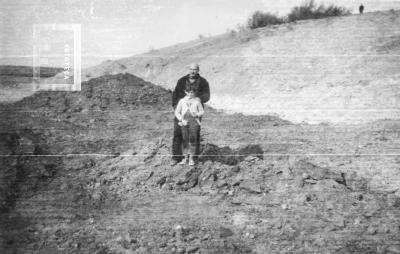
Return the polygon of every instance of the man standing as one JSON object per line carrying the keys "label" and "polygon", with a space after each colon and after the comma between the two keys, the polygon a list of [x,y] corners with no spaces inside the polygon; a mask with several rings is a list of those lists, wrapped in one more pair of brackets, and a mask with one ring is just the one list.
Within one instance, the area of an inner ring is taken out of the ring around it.
{"label": "man standing", "polygon": [[[192,84],[196,87],[197,95],[200,99],[203,106],[210,98],[210,92],[209,85],[206,79],[205,79],[199,75],[199,65],[195,63],[191,63],[189,67],[189,73],[178,80],[177,84],[172,94],[172,105],[175,110],[179,100],[185,97],[185,87],[190,84]],[[180,126],[178,124],[178,119],[174,116],[174,129],[172,145],[172,160],[171,165],[174,165],[178,163],[183,159],[182,150],[182,134]],[[200,147],[198,142],[196,149],[196,155],[200,154],[199,153]],[[196,137],[200,140],[200,127]]]}
{"label": "man standing", "polygon": [[363,14],[364,8],[363,4],[362,3],[359,7],[359,10],[360,14]]}

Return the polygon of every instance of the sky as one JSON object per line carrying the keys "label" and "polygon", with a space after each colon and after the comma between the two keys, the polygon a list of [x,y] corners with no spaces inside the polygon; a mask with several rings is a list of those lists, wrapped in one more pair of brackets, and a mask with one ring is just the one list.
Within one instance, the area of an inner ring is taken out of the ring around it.
{"label": "sky", "polygon": [[[155,49],[198,38],[200,34],[204,36],[210,36],[223,33],[229,29],[234,29],[239,24],[243,24],[252,13],[257,10],[266,11],[281,15],[287,14],[293,6],[300,5],[305,0],[108,0],[56,0],[0,0],[0,15],[1,19],[0,28],[0,64],[15,64],[28,65],[32,64],[33,48],[35,41],[33,37],[33,24],[60,24],[64,23],[81,24],[82,66],[86,67],[97,64],[107,59],[115,59],[126,57],[145,52],[151,49]],[[346,7],[356,13],[360,3],[364,4],[366,12],[379,10],[400,9],[400,0],[316,0],[317,3],[334,4]],[[49,52],[49,54],[59,55],[62,60],[58,47],[56,52]],[[63,65],[55,61],[52,65]]]}

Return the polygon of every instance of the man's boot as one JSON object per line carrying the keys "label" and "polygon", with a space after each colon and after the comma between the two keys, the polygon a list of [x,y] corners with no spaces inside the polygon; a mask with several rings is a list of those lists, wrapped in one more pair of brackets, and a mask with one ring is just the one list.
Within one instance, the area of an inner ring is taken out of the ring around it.
{"label": "man's boot", "polygon": [[185,155],[185,156],[179,164],[182,165],[183,165],[187,164],[189,156],[187,155]]}
{"label": "man's boot", "polygon": [[189,166],[194,166],[195,164],[193,157],[193,155],[190,155],[189,158]]}

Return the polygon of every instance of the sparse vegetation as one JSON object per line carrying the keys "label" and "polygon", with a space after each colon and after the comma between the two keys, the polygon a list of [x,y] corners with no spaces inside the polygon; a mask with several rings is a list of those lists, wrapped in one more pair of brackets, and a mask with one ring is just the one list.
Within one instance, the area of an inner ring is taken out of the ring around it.
{"label": "sparse vegetation", "polygon": [[251,29],[253,29],[270,25],[275,25],[284,23],[285,20],[282,18],[280,18],[276,15],[269,13],[264,13],[260,11],[255,11],[248,20],[247,23],[247,27]]}
{"label": "sparse vegetation", "polygon": [[299,6],[294,7],[290,13],[289,14],[287,19],[289,23],[297,20],[316,19],[317,19],[334,16],[342,16],[350,14],[349,10],[343,7],[336,6],[333,4],[329,5],[331,6],[326,7],[322,4],[321,3],[318,7],[315,3],[314,0],[311,0],[306,2]]}
{"label": "sparse vegetation", "polygon": [[287,16],[281,17],[271,13],[258,11],[254,12],[248,19],[246,24],[249,29],[256,29],[256,28],[285,23],[293,22],[299,20],[313,19],[317,19],[335,16],[340,16],[349,15],[350,11],[343,7],[336,6],[332,4],[326,8],[323,4],[317,5],[314,0],[310,0],[305,2],[299,6],[294,7]]}

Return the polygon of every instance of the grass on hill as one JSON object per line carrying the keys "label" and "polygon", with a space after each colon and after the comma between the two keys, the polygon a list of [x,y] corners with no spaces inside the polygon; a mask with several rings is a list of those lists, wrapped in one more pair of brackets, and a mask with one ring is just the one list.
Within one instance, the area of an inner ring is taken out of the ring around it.
{"label": "grass on hill", "polygon": [[247,28],[252,29],[273,25],[292,22],[299,20],[314,19],[318,19],[335,16],[342,16],[350,14],[350,10],[343,7],[337,6],[332,4],[327,7],[326,8],[323,4],[317,5],[314,0],[310,0],[303,3],[299,6],[294,7],[287,16],[281,17],[274,14],[268,12],[256,11],[248,18],[247,23]]}

